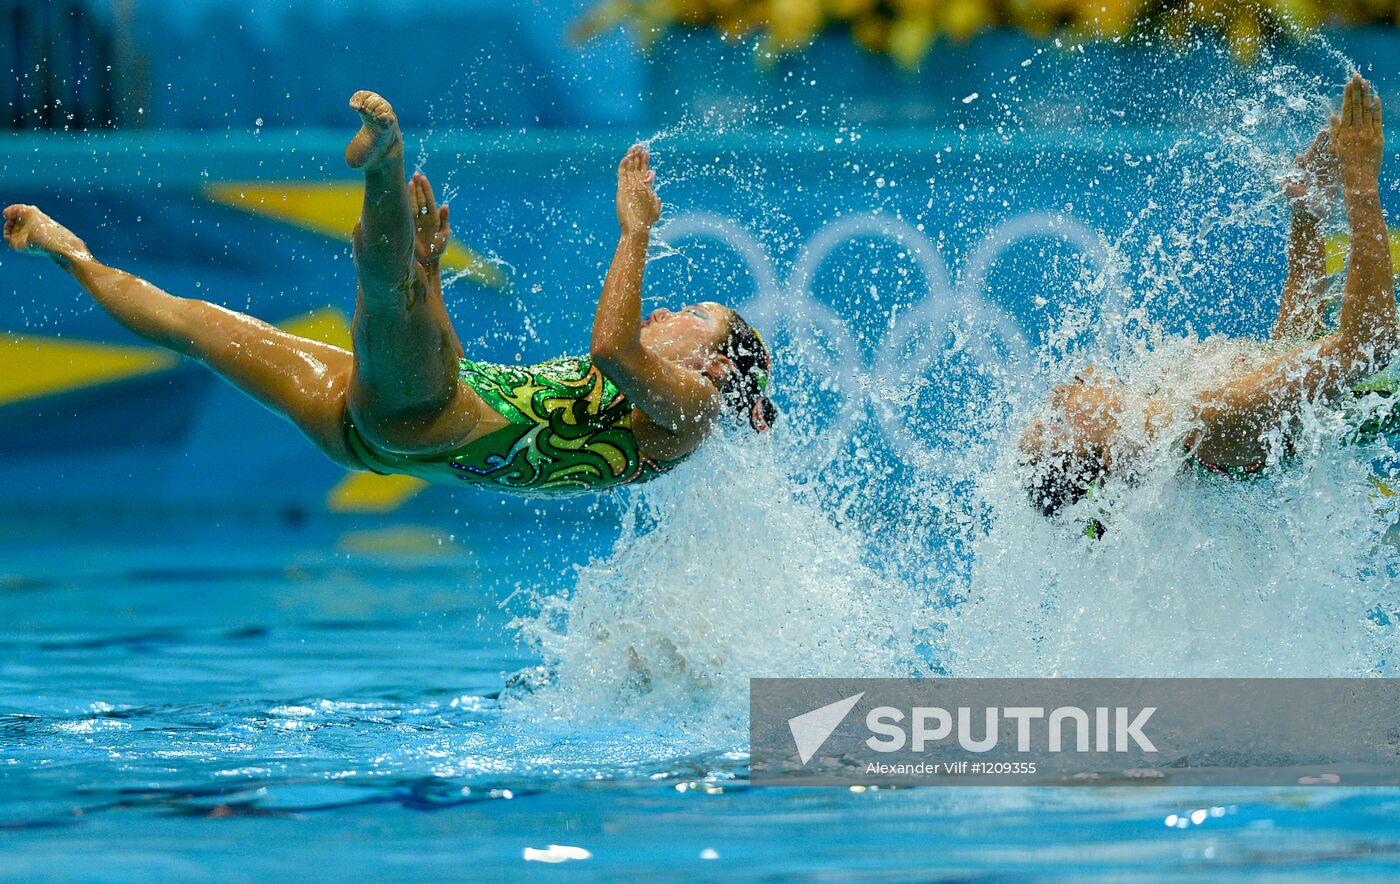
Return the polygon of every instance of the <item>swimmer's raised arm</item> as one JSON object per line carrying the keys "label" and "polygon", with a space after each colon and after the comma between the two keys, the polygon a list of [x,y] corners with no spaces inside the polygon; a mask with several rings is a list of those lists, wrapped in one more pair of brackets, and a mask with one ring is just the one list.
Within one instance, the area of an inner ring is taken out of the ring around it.
{"label": "swimmer's raised arm", "polygon": [[430,182],[422,172],[415,172],[409,183],[414,223],[414,253],[419,268],[416,272],[420,283],[424,286],[427,302],[441,313],[443,323],[450,324],[444,301],[441,261],[450,240],[449,208],[446,204],[438,205]]}
{"label": "swimmer's raised arm", "polygon": [[440,268],[440,262],[450,240],[449,208],[447,204],[438,205],[432,186],[425,174],[416,171],[410,179],[409,187],[414,219],[414,247],[416,260],[426,268],[436,271]]}
{"label": "swimmer's raised arm", "polygon": [[1364,371],[1391,361],[1400,335],[1400,322],[1397,318],[1388,230],[1379,195],[1379,174],[1385,146],[1380,96],[1373,96],[1370,85],[1357,74],[1347,88],[1351,101],[1344,101],[1342,116],[1333,116],[1331,130],[1332,151],[1338,158],[1350,233],[1350,253],[1338,331],[1344,350],[1353,362],[1366,363],[1357,370]]}
{"label": "swimmer's raised arm", "polygon": [[619,164],[616,208],[621,237],[605,279],[603,289],[595,314],[590,349],[595,360],[615,363],[640,346],[641,298],[647,251],[652,227],[659,218],[661,205],[652,185],[655,173],[648,168],[649,160],[644,148],[637,144],[631,148]]}
{"label": "swimmer's raised arm", "polygon": [[716,387],[701,374],[705,365],[685,366],[652,351],[641,342],[641,293],[651,228],[660,216],[661,203],[653,188],[654,172],[650,170],[647,149],[637,144],[622,159],[618,170],[617,211],[621,234],[596,311],[590,348],[592,359],[651,423],[685,443],[697,443],[708,431],[720,407]]}
{"label": "swimmer's raised arm", "polygon": [[1338,181],[1337,161],[1328,148],[1329,132],[1325,128],[1298,157],[1283,183],[1283,189],[1290,208],[1291,216],[1287,254],[1288,268],[1277,317],[1271,332],[1271,339],[1278,341],[1307,341],[1319,337],[1325,330],[1324,292],[1326,288],[1325,245],[1321,230],[1322,223],[1330,211]]}
{"label": "swimmer's raised arm", "polygon": [[1308,399],[1333,397],[1367,375],[1384,367],[1400,352],[1400,319],[1397,315],[1385,217],[1380,204],[1378,178],[1384,144],[1380,99],[1372,95],[1370,85],[1357,74],[1346,86],[1341,114],[1333,117],[1330,128],[1330,148],[1338,160],[1351,237],[1351,249],[1338,330],[1315,343],[1302,346],[1199,402],[1198,413],[1204,428],[1192,445],[1194,454],[1206,461],[1225,466],[1256,462],[1258,439],[1278,423],[1278,415],[1291,412]]}

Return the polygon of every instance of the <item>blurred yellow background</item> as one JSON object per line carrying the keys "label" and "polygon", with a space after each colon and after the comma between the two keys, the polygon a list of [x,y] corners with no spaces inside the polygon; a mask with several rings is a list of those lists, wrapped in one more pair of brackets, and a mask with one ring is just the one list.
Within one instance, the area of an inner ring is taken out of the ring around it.
{"label": "blurred yellow background", "polygon": [[828,28],[845,34],[869,52],[887,55],[902,68],[916,70],[939,39],[962,41],[991,28],[1012,27],[1040,37],[1059,32],[1074,40],[1115,39],[1149,28],[1178,41],[1203,30],[1227,39],[1239,59],[1250,62],[1266,41],[1297,36],[1327,23],[1400,25],[1400,0],[601,0],[575,28],[575,36],[582,40],[625,23],[633,25],[642,43],[648,43],[673,26],[713,28],[729,40],[758,36],[767,52],[780,53],[800,50]]}

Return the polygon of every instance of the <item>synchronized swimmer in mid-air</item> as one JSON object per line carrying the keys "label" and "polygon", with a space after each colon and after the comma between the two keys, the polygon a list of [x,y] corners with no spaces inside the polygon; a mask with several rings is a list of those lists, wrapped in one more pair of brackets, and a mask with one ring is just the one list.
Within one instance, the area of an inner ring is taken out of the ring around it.
{"label": "synchronized swimmer in mid-air", "polygon": [[765,430],[776,414],[766,390],[772,360],[760,337],[734,310],[707,301],[642,317],[642,285],[650,233],[661,212],[646,148],[631,147],[618,167],[617,214],[622,233],[597,305],[589,356],[567,357],[534,366],[489,364],[465,357],[444,305],[439,260],[449,239],[448,206],[438,206],[426,176],[405,177],[402,134],[390,103],[364,90],[349,100],[363,124],[346,149],[346,162],[365,176],[364,206],[353,236],[358,286],[352,352],[287,333],[262,321],[207,302],[177,297],[94,258],[82,240],[33,206],[12,205],[5,209],[4,238],[16,250],[49,257],[73,276],[110,315],[141,338],[197,360],[301,429],[330,459],[349,469],[408,475],[448,483],[468,483],[514,493],[548,495],[598,490],[655,477],[692,453],[728,414],[756,430]]}
{"label": "synchronized swimmer in mid-air", "polygon": [[[1387,367],[1400,351],[1400,336],[1386,223],[1379,197],[1379,174],[1384,148],[1381,100],[1357,73],[1345,87],[1341,110],[1298,160],[1296,171],[1284,184],[1293,214],[1288,253],[1288,275],[1272,336],[1279,353],[1259,366],[1229,376],[1187,398],[1170,390],[1134,401],[1121,380],[1091,366],[1052,390],[1045,415],[1029,423],[1019,438],[1031,501],[1046,515],[1055,515],[1112,477],[1132,478],[1152,440],[1172,426],[1172,416],[1185,409],[1192,427],[1182,440],[1184,459],[1211,472],[1237,475],[1257,472],[1267,463],[1272,439],[1295,433],[1300,409],[1305,403],[1334,401],[1369,376]],[[1324,336],[1325,249],[1319,225],[1339,184],[1346,210],[1351,244],[1338,327]]]}

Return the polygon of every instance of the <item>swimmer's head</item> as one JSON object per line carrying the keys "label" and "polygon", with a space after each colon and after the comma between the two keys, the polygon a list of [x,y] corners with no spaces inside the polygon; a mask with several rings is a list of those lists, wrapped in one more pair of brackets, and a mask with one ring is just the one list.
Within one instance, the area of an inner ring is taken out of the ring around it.
{"label": "swimmer's head", "polygon": [[1124,388],[1120,382],[1090,366],[1052,389],[1047,414],[1031,422],[1022,433],[1019,443],[1022,466],[1028,470],[1027,490],[1033,504],[1046,516],[1052,516],[1081,499],[1099,482],[1106,478],[1113,466],[1112,450],[1118,434],[1124,402]]}
{"label": "swimmer's head", "polygon": [[772,366],[771,356],[756,331],[735,311],[716,302],[702,302],[685,306],[677,311],[661,308],[650,314],[642,323],[641,336],[643,344],[653,352],[699,370],[714,383],[729,407],[740,414],[757,431],[766,430],[776,417],[776,409],[765,393]]}
{"label": "swimmer's head", "polygon": [[738,313],[731,310],[729,314],[728,330],[716,353],[716,357],[729,364],[719,366],[722,370],[718,377],[712,376],[726,402],[758,433],[770,428],[777,416],[777,409],[767,395],[773,364],[771,354],[759,334]]}

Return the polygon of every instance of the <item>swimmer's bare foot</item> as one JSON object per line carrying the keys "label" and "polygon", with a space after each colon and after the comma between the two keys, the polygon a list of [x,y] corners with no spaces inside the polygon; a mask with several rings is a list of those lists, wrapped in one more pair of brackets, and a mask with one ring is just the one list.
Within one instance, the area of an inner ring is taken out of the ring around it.
{"label": "swimmer's bare foot", "polygon": [[1339,164],[1329,149],[1330,133],[1324,128],[1303,152],[1298,155],[1288,173],[1284,176],[1283,189],[1293,211],[1302,213],[1314,218],[1323,218],[1331,211],[1339,178]]}
{"label": "swimmer's bare foot", "polygon": [[66,269],[73,261],[92,257],[84,242],[74,234],[32,205],[14,204],[3,209],[4,220],[3,235],[5,240],[14,250],[48,257]]}
{"label": "swimmer's bare foot", "polygon": [[346,162],[351,168],[369,170],[376,168],[388,160],[403,157],[403,143],[396,116],[390,103],[376,93],[362,90],[354,94],[348,105],[361,115],[362,127],[351,140],[345,151]]}

